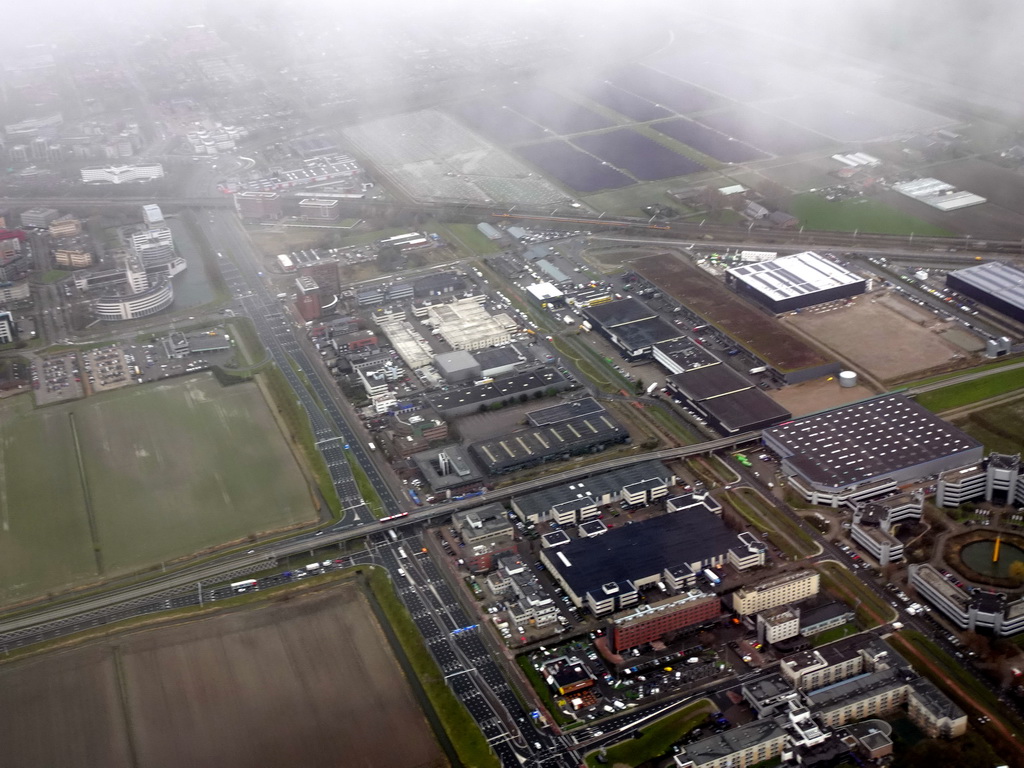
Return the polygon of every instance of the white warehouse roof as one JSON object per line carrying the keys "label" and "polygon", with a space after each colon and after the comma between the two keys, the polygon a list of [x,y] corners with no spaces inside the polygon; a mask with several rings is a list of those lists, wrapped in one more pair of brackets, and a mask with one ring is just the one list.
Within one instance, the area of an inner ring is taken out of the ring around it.
{"label": "white warehouse roof", "polygon": [[728,270],[731,275],[772,299],[778,301],[846,285],[851,285],[863,282],[863,278],[813,252],[808,251],[768,261],[742,265]]}

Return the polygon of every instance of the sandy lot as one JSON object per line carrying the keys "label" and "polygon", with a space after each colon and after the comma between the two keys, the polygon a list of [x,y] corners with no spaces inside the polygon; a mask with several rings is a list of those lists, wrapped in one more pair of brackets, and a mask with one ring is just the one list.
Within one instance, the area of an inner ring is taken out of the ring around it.
{"label": "sandy lot", "polygon": [[809,309],[798,315],[787,315],[782,322],[794,325],[826,347],[837,351],[856,366],[884,381],[893,380],[949,363],[955,355],[963,355],[964,351],[944,340],[930,326],[924,326],[896,309],[890,308],[890,302],[905,302],[901,299],[870,294],[858,297],[851,304],[827,311]]}
{"label": "sandy lot", "polygon": [[818,379],[785,387],[780,390],[767,392],[770,397],[788,410],[794,417],[798,417],[865,399],[877,394],[864,385],[848,388],[839,387],[838,379]]}
{"label": "sandy lot", "polygon": [[298,599],[224,613],[186,624],[131,633],[0,668],[0,736],[6,764],[27,768],[56,766],[166,768],[213,766],[220,768],[359,767],[419,768],[448,765],[362,593],[351,583]]}

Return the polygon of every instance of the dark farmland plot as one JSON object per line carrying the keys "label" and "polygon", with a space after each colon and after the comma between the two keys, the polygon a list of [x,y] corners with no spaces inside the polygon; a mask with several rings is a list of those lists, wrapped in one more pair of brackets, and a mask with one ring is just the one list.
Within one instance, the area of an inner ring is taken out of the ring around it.
{"label": "dark farmland plot", "polygon": [[701,116],[700,122],[750,144],[778,155],[791,155],[822,148],[833,142],[823,136],[800,128],[788,122],[750,108],[739,107]]}
{"label": "dark farmland plot", "polygon": [[667,55],[656,62],[658,69],[733,100],[747,102],[792,95],[794,89],[792,80],[777,82],[758,73],[758,62],[741,56],[736,61],[726,62],[719,51],[700,50]]}
{"label": "dark farmland plot", "polygon": [[651,124],[655,130],[721,162],[732,163],[739,163],[766,158],[768,155],[733,138],[726,136],[698,123],[680,118],[674,119]]}
{"label": "dark farmland plot", "polygon": [[604,133],[580,136],[573,139],[574,144],[617,167],[625,170],[641,180],[651,180],[675,177],[706,170],[703,165],[687,157],[681,155],[631,129],[623,128]]}
{"label": "dark farmland plot", "polygon": [[517,89],[505,94],[502,99],[505,104],[528,118],[549,128],[559,134],[568,134],[584,132],[608,127],[612,124],[608,119],[585,107],[544,88],[532,87]]}
{"label": "dark farmland plot", "polygon": [[606,165],[569,144],[559,140],[517,148],[516,152],[547,174],[576,190],[582,192],[594,192],[599,190],[625,187],[635,183],[629,177]]}
{"label": "dark farmland plot", "polygon": [[473,128],[501,143],[517,143],[547,138],[550,134],[542,128],[519,114],[503,107],[490,99],[479,98],[458,103],[449,109]]}
{"label": "dark farmland plot", "polygon": [[617,70],[611,77],[612,82],[620,88],[680,114],[686,114],[705,111],[732,103],[723,98],[703,89],[642,65],[635,64]]}
{"label": "dark farmland plot", "polygon": [[645,122],[666,117],[671,117],[672,113],[646,99],[623,90],[609,82],[595,81],[578,89],[580,93],[592,100],[637,122]]}

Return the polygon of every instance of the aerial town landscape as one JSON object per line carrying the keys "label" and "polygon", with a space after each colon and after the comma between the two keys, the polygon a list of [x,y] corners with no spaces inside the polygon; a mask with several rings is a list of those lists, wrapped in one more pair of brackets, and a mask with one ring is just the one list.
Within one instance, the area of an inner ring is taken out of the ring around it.
{"label": "aerial town landscape", "polygon": [[650,768],[1024,767],[1024,102],[1011,13],[993,1],[699,2],[467,4],[461,0],[402,6],[105,0],[89,9],[51,1],[15,10],[0,58],[0,718],[0,765],[113,767]]}

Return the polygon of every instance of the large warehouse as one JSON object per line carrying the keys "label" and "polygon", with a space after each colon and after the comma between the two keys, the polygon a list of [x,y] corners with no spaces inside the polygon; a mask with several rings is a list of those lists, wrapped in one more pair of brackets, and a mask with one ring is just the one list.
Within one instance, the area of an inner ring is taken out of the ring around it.
{"label": "large warehouse", "polygon": [[535,426],[498,437],[479,441],[470,445],[470,451],[490,476],[502,474],[539,465],[547,462],[587,453],[597,453],[610,446],[630,441],[629,433],[600,405],[597,411],[567,418],[556,423]]}
{"label": "large warehouse", "polygon": [[767,261],[754,263],[728,269],[726,273],[726,282],[740,294],[748,296],[777,314],[854,296],[864,293],[866,289],[866,280],[838,265],[809,251]]}
{"label": "large warehouse", "polygon": [[833,506],[848,505],[893,493],[903,484],[979,462],[984,452],[983,444],[903,395],[884,395],[879,397],[788,422],[763,431],[763,443],[780,457],[782,470],[793,487],[812,503]]}
{"label": "large warehouse", "polygon": [[946,277],[946,283],[948,287],[1020,322],[1024,322],[1024,270],[999,262],[989,262],[948,273]]}
{"label": "large warehouse", "polygon": [[636,358],[650,354],[653,345],[683,338],[685,334],[678,328],[660,317],[644,303],[633,297],[587,307],[583,311],[588,320],[594,325],[595,329],[617,346],[627,358]]}
{"label": "large warehouse", "polygon": [[600,536],[575,539],[560,547],[541,550],[540,558],[577,607],[587,607],[595,616],[622,610],[638,603],[640,587],[661,581],[678,591],[693,586],[702,569],[723,566],[729,558],[730,549],[746,554],[749,548],[710,508],[699,504],[680,512],[652,518],[613,529]]}
{"label": "large warehouse", "polygon": [[690,407],[704,414],[711,425],[723,434],[735,434],[767,427],[790,418],[791,414],[740,374],[723,363],[690,369],[668,377],[667,382],[669,389]]}

